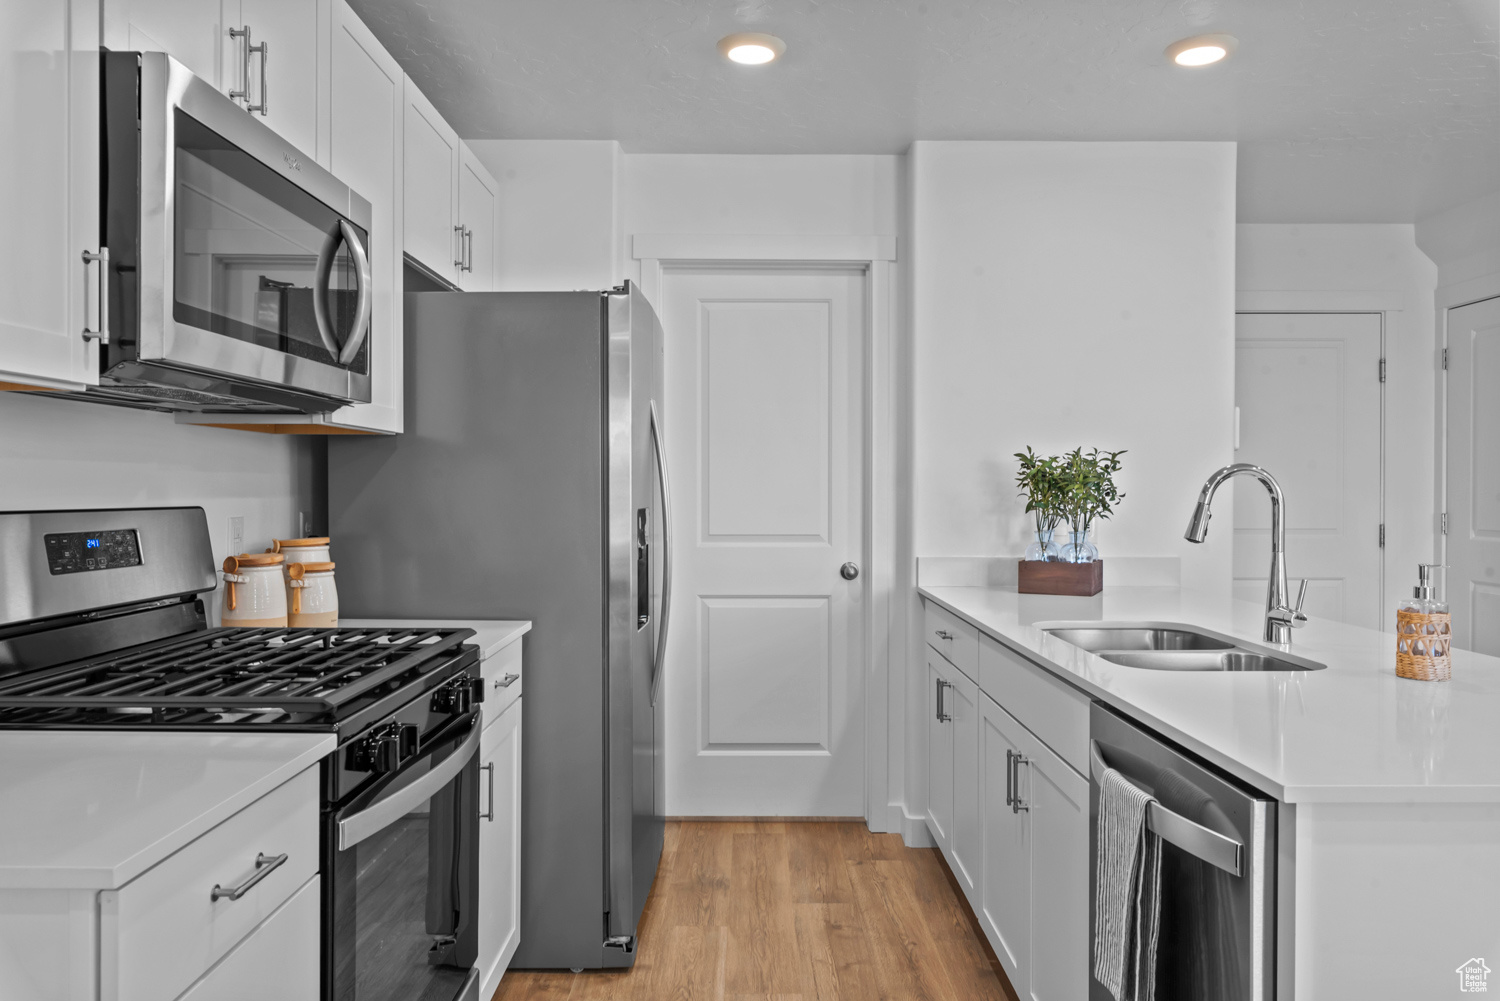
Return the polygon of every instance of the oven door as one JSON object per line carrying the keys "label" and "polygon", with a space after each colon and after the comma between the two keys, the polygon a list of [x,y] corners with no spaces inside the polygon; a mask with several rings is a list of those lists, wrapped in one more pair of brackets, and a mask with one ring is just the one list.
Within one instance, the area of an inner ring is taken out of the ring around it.
{"label": "oven door", "polygon": [[220,92],[162,53],[139,55],[140,162],[138,256],[139,308],[125,333],[136,337],[135,360],[142,365],[222,378],[246,386],[269,386],[318,398],[309,411],[370,400],[370,327],[374,293],[370,251],[371,205]]}
{"label": "oven door", "polygon": [[395,771],[375,781],[342,807],[325,813],[324,1001],[475,1001],[478,993],[477,947],[478,781],[479,713],[471,712],[446,725]]}

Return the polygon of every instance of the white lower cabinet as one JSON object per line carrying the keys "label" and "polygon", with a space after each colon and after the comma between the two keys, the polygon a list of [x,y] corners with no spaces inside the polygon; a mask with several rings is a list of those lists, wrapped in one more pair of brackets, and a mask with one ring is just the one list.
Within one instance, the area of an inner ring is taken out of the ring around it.
{"label": "white lower cabinet", "polygon": [[178,1001],[261,1001],[272,998],[282,1001],[318,1001],[320,992],[321,898],[320,877],[314,876],[285,903],[182,996]]}
{"label": "white lower cabinet", "polygon": [[930,832],[945,855],[949,854],[953,812],[953,728],[949,726],[944,705],[946,693],[951,684],[953,669],[936,653],[930,649],[926,650],[927,667],[927,821]]}
{"label": "white lower cabinet", "polygon": [[978,756],[980,708],[978,684],[932,649],[927,650],[930,709],[928,720],[929,827],[966,893],[973,895],[978,885],[981,857],[981,837]]}
{"label": "white lower cabinet", "polygon": [[1020,996],[1027,996],[1021,977],[1029,956],[1030,828],[1026,816],[1011,805],[1013,755],[1020,750],[1025,730],[986,694],[982,697],[983,865],[981,903],[976,909],[988,937]]}
{"label": "white lower cabinet", "polygon": [[521,807],[521,725],[522,699],[516,698],[491,722],[487,713],[481,744],[481,816],[479,842],[479,895],[478,928],[481,998],[492,997],[519,943],[519,903]]}

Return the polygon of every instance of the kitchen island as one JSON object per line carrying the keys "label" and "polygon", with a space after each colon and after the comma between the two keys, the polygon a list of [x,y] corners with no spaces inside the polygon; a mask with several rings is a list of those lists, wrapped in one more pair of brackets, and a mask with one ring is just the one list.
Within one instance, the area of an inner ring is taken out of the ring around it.
{"label": "kitchen island", "polygon": [[1318,620],[1295,633],[1291,654],[1326,665],[1324,669],[1286,672],[1152,671],[1112,663],[1048,634],[1044,628],[1066,622],[1180,624],[1220,632],[1251,648],[1261,646],[1262,608],[1177,587],[1110,587],[1091,599],[1020,595],[1012,587],[920,587],[928,609],[928,645],[952,642],[960,652],[946,655],[961,665],[967,629],[974,631],[976,651],[1014,659],[1032,674],[988,672],[977,654],[976,688],[1003,705],[1024,695],[1038,706],[1036,731],[1080,777],[1089,773],[1077,704],[1096,700],[1278,802],[1277,999],[1437,997],[1456,990],[1456,967],[1500,950],[1500,757],[1500,659],[1454,650],[1452,682],[1428,683],[1400,679],[1394,672],[1394,635]]}

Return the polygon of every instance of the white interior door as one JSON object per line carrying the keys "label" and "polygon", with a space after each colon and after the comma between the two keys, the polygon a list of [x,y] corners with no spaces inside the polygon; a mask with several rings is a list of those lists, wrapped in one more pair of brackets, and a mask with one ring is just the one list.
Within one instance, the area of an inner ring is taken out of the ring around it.
{"label": "white interior door", "polygon": [[[1338,620],[1372,628],[1393,628],[1382,608],[1381,490],[1381,318],[1379,313],[1241,313],[1236,317],[1236,404],[1240,411],[1236,461],[1260,464],[1278,479],[1286,499],[1288,575],[1310,580],[1305,609],[1310,617]],[[1235,479],[1233,564],[1234,596],[1264,603],[1270,559],[1270,504],[1264,488],[1249,479]]]}
{"label": "white interior door", "polygon": [[1446,596],[1452,613],[1453,641],[1458,647],[1500,656],[1500,298],[1494,298],[1447,311],[1448,372],[1447,377],[1447,505],[1448,515]]}
{"label": "white interior door", "polygon": [[668,270],[663,278],[660,304],[665,335],[665,422],[675,497],[674,599],[667,708],[667,813],[678,816],[863,816],[864,721],[860,634],[864,579],[843,580],[841,564],[862,561],[862,348],[865,319],[863,273],[841,270]]}

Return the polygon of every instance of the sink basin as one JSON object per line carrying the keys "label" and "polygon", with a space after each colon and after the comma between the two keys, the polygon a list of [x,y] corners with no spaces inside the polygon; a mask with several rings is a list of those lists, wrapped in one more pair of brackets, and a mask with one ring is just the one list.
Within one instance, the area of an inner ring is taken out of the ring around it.
{"label": "sink basin", "polygon": [[1223,651],[1113,651],[1100,653],[1101,659],[1124,666],[1150,670],[1177,671],[1300,671],[1321,669],[1325,665],[1289,660],[1265,654],[1235,649]]}
{"label": "sink basin", "polygon": [[1047,630],[1051,635],[1089,652],[1098,653],[1102,651],[1211,651],[1232,649],[1233,643],[1202,633],[1185,629],[1144,627],[1140,628],[1109,627],[1105,628],[1056,628]]}
{"label": "sink basin", "polygon": [[1115,664],[1138,669],[1164,671],[1272,672],[1320,670],[1327,666],[1291,654],[1244,645],[1228,637],[1173,623],[1057,623],[1043,629],[1048,634]]}

